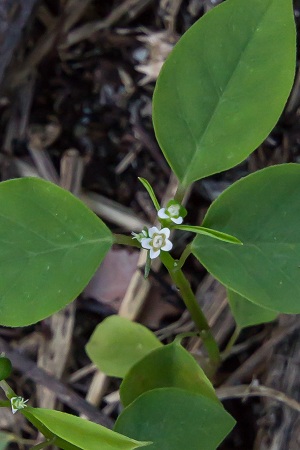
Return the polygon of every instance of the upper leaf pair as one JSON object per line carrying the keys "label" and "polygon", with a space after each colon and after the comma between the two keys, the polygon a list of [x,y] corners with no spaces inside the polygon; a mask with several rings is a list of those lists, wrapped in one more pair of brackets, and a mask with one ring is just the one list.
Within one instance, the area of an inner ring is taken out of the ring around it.
{"label": "upper leaf pair", "polygon": [[[300,164],[285,164],[267,168],[251,175],[237,182],[225,191],[210,207],[205,217],[203,225],[209,228],[232,234],[242,241],[243,245],[234,245],[212,239],[202,235],[197,236],[192,245],[192,250],[194,254],[208,270],[223,284],[228,288],[241,296],[237,299],[243,302],[243,297],[258,305],[274,311],[288,313],[300,313],[300,285],[299,281],[300,267],[300,197],[299,193],[300,173]],[[261,313],[258,309],[258,320]]]}
{"label": "upper leaf pair", "polygon": [[153,101],[153,119],[156,136],[167,160],[183,186],[187,186],[197,180],[233,167],[245,159],[268,135],[276,123],[283,109],[292,86],[295,70],[296,39],[292,4],[292,0],[228,0],[204,15],[201,20],[195,23],[179,41],[163,66],[156,85]]}

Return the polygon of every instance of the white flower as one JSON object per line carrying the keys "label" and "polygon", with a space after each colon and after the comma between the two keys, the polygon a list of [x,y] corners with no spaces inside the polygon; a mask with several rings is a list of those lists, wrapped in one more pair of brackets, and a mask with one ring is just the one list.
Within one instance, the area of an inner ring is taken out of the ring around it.
{"label": "white flower", "polygon": [[183,218],[186,214],[186,210],[178,203],[174,200],[170,200],[172,201],[169,201],[166,208],[161,208],[158,212],[158,217],[161,219],[165,219],[173,221],[176,224],[180,224],[183,222]]}
{"label": "white flower", "polygon": [[145,249],[150,250],[150,258],[153,259],[159,256],[161,250],[164,251],[169,251],[172,249],[173,245],[169,239],[170,233],[170,229],[164,228],[160,230],[156,227],[152,227],[148,229],[148,233],[149,237],[141,238],[141,246]]}
{"label": "white flower", "polygon": [[10,399],[12,411],[13,414],[15,414],[18,410],[23,409],[28,406],[25,404],[28,402],[28,398],[26,401],[23,397],[19,396],[17,397],[13,397]]}

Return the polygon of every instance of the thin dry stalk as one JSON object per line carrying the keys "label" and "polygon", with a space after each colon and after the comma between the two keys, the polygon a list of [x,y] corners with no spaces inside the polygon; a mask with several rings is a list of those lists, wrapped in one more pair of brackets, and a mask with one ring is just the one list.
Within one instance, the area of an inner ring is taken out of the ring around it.
{"label": "thin dry stalk", "polygon": [[249,384],[251,385],[243,385],[230,387],[220,388],[215,391],[219,399],[222,400],[237,398],[240,398],[244,400],[250,397],[266,397],[274,400],[281,403],[298,412],[300,412],[300,404],[299,402],[280,391],[261,385]]}
{"label": "thin dry stalk", "polygon": [[85,24],[70,32],[67,36],[65,40],[61,45],[61,49],[65,49],[92,36],[95,33],[105,29],[111,27],[117,23],[126,15],[131,21],[146,8],[153,0],[125,0],[122,4],[113,9],[111,13],[103,20],[90,22]]}

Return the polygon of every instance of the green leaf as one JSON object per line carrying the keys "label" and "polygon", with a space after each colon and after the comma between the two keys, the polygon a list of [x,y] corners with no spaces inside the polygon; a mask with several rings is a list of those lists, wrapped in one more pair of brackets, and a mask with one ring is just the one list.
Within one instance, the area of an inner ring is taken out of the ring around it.
{"label": "green leaf", "polygon": [[23,178],[0,183],[0,307],[1,311],[0,324],[8,326],[25,326],[36,322],[63,308],[78,296],[89,281],[114,241],[111,232],[85,205],[71,194],[53,184],[37,178]]}
{"label": "green leaf", "polygon": [[203,226],[216,229],[236,236],[243,242],[242,246],[229,244],[200,235],[196,237],[191,246],[192,251],[199,260],[222,284],[258,305],[271,310],[286,313],[300,313],[300,197],[299,193],[300,177],[300,164],[284,164],[267,168],[241,179],[221,194],[217,200],[213,202],[204,219]]}
{"label": "green leaf", "polygon": [[232,313],[237,324],[239,328],[243,328],[264,323],[270,322],[276,319],[278,313],[262,307],[257,305],[243,297],[235,292],[228,289],[227,292],[228,300],[230,307]]}
{"label": "green leaf", "polygon": [[8,378],[11,373],[12,369],[12,365],[10,360],[6,357],[0,356],[0,381],[5,379]]}
{"label": "green leaf", "polygon": [[139,397],[124,410],[116,422],[115,430],[139,440],[154,441],[148,448],[152,450],[215,450],[233,427],[235,423],[234,419],[220,405],[206,397],[176,388],[164,388],[146,392]]}
{"label": "green leaf", "polygon": [[242,245],[241,241],[235,237],[225,233],[223,233],[219,231],[207,228],[201,226],[179,225],[175,227],[173,227],[180,230],[189,231],[193,233],[209,236],[215,239],[221,240],[225,242]]}
{"label": "green leaf", "polygon": [[156,137],[169,164],[183,185],[187,186],[194,181],[230,168],[244,160],[268,135],[276,123],[285,104],[293,83],[295,67],[296,38],[292,4],[291,0],[228,0],[206,14],[187,31],[177,44],[163,66],[156,85],[153,101],[153,118]]}
{"label": "green leaf", "polygon": [[158,388],[171,387],[179,388],[206,396],[216,402],[219,402],[212,385],[201,368],[194,359],[180,344],[175,341],[171,344],[164,346],[153,351],[132,367],[123,380],[120,390],[121,400],[124,406],[128,406],[131,403],[144,392]]}
{"label": "green leaf", "polygon": [[129,450],[149,445],[145,442],[139,442],[117,433],[102,426],[81,418],[65,413],[57,411],[45,409],[28,407],[22,412],[28,420],[34,424],[46,437],[50,439],[56,435],[55,445],[62,449],[69,450],[79,449],[86,450],[113,450]]}
{"label": "green leaf", "polygon": [[162,346],[160,342],[153,333],[144,326],[117,315],[113,315],[105,319],[95,330],[86,347],[86,351],[90,358],[99,369],[108,375],[123,378],[132,366],[153,350]]}
{"label": "green leaf", "polygon": [[143,185],[147,191],[157,211],[159,211],[160,207],[160,205],[157,199],[153,189],[149,182],[145,179],[141,177],[138,177],[139,180]]}

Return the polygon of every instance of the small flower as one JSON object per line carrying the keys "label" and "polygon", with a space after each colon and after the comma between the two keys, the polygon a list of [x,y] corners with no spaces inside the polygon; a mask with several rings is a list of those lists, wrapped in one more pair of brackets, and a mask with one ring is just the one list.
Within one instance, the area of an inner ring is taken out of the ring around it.
{"label": "small flower", "polygon": [[150,250],[150,258],[153,259],[159,256],[161,250],[164,251],[169,251],[172,249],[173,245],[169,239],[170,233],[170,229],[164,228],[160,230],[156,227],[152,227],[148,229],[148,237],[144,237],[141,241],[141,246],[145,249]]}
{"label": "small flower", "polygon": [[28,402],[28,398],[26,401],[23,397],[19,396],[16,396],[18,397],[13,397],[10,399],[12,411],[13,415],[14,414],[19,410],[23,409],[28,406],[25,404]]}
{"label": "small flower", "polygon": [[166,208],[161,208],[158,212],[158,217],[161,219],[165,219],[170,220],[176,224],[181,224],[183,221],[183,217],[185,217],[186,213],[186,211],[184,207],[174,200],[170,200],[172,201],[169,201]]}
{"label": "small flower", "polygon": [[138,233],[133,232],[131,233],[133,237],[132,238],[132,239],[136,239],[137,241],[141,243],[142,239],[147,238],[145,237],[149,237],[148,236],[147,230],[142,230],[142,232]]}

